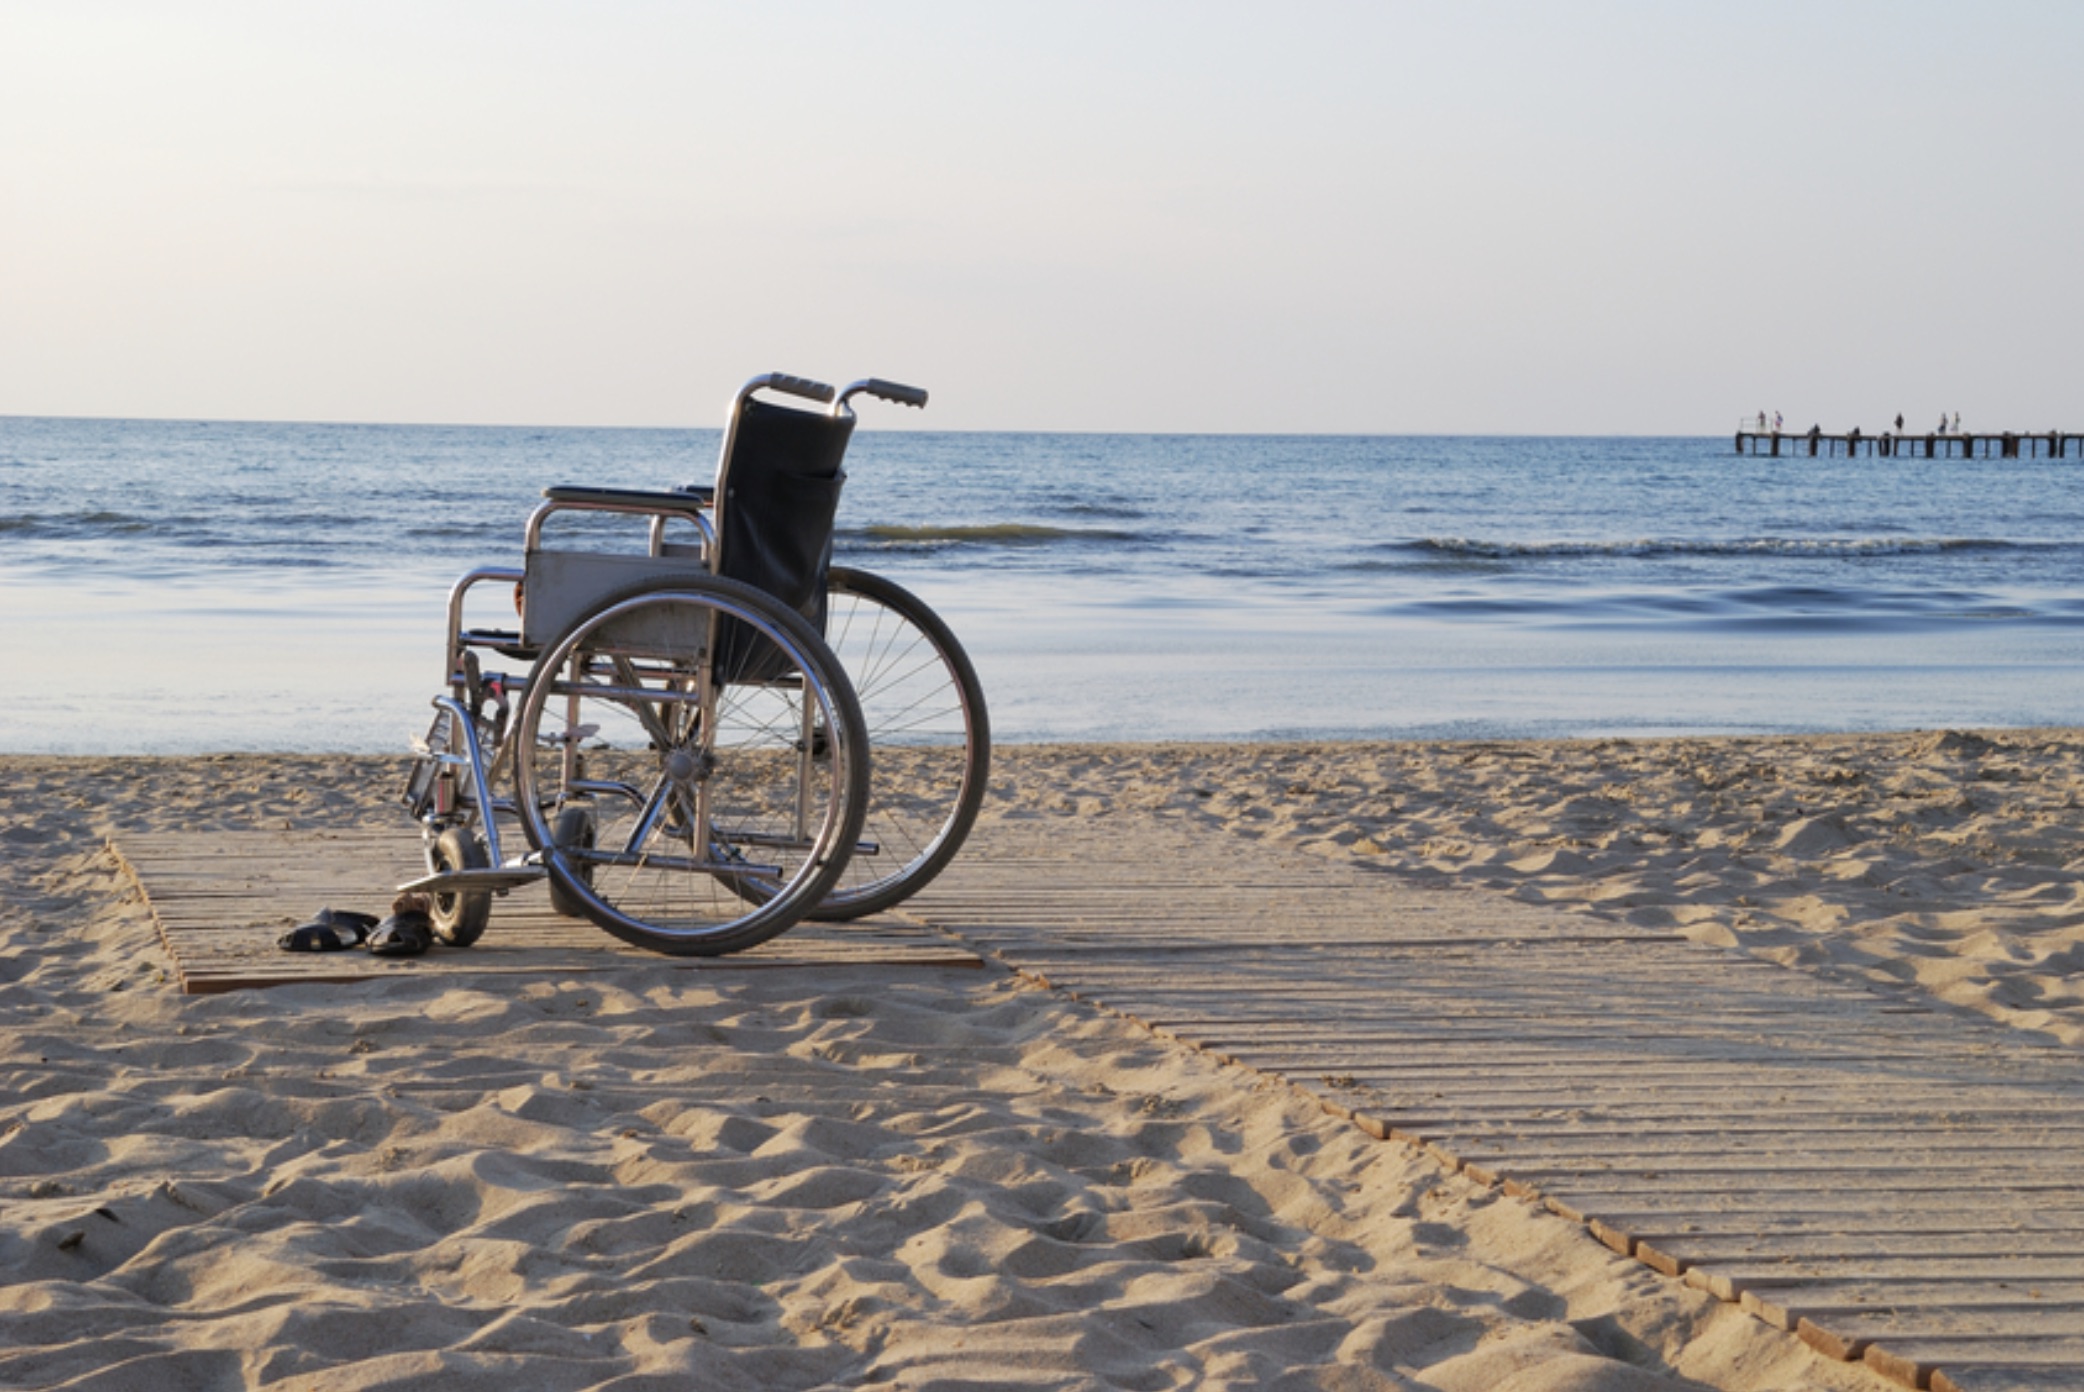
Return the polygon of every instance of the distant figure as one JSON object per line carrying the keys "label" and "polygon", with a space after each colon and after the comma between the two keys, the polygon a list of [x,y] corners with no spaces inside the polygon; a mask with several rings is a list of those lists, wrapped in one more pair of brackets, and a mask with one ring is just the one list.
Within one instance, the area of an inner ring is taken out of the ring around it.
{"label": "distant figure", "polygon": [[1894,424],[1896,432],[1900,433],[1904,425],[1904,417],[1900,411],[1895,417]]}
{"label": "distant figure", "polygon": [[1951,433],[1957,435],[1961,432],[1961,420],[1960,413],[1957,411],[1953,413]]}
{"label": "distant figure", "polygon": [[1944,435],[1948,433],[1948,425],[1946,413],[1942,413],[1937,429],[1937,434]]}
{"label": "distant figure", "polygon": [[1767,419],[1765,411],[1761,410],[1757,416],[1757,429],[1762,432],[1766,429]]}
{"label": "distant figure", "polygon": [[1773,431],[1778,434],[1782,428],[1782,418],[1781,413],[1776,410],[1773,414]]}
{"label": "distant figure", "polygon": [[1820,437],[1820,425],[1813,423],[1806,435],[1813,442],[1817,441]]}

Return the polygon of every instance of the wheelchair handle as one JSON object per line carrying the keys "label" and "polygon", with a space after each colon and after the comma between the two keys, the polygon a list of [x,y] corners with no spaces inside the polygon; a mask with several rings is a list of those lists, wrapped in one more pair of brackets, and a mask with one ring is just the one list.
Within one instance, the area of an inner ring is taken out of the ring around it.
{"label": "wheelchair handle", "polygon": [[928,393],[926,389],[895,383],[876,378],[870,378],[850,384],[840,396],[839,404],[843,406],[854,395],[865,394],[897,404],[923,409],[928,403]]}
{"label": "wheelchair handle", "polygon": [[763,388],[808,399],[823,404],[832,402],[836,394],[832,386],[811,379],[775,372],[751,379],[741,390],[738,399],[742,402],[754,392]]}

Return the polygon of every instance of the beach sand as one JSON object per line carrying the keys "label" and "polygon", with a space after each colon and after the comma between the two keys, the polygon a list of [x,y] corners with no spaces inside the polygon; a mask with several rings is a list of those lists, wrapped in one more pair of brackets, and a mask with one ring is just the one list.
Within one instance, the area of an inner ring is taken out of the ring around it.
{"label": "beach sand", "polygon": [[[1214,1061],[995,969],[608,972],[573,982],[456,977],[178,997],[146,911],[103,846],[126,831],[344,827],[395,818],[400,759],[237,756],[179,760],[0,758],[0,1386],[52,1387],[786,1388],[828,1386],[1266,1387],[1487,1389],[1876,1388],[1884,1384],[1599,1245],[1580,1227],[1443,1171],[1421,1153],[1370,1139],[1288,1086]],[[1001,750],[986,818],[1107,818],[1124,838],[1165,819],[1205,824],[1212,835],[1288,838],[1322,854],[1678,930],[1808,970],[1892,983],[2075,1045],[2084,1034],[2083,737],[2042,732],[1563,743],[1059,746]]]}

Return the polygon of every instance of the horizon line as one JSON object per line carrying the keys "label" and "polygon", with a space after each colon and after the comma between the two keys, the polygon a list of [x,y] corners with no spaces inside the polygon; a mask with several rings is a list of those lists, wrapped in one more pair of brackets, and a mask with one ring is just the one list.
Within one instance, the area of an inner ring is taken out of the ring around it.
{"label": "horizon line", "polygon": [[[1425,429],[1409,430],[1196,430],[1006,427],[959,427],[877,426],[873,434],[1140,436],[1158,438],[1347,438],[1638,439],[1718,439],[1737,432],[1727,429],[1709,432],[1623,431],[1458,430]],[[334,420],[302,418],[125,415],[47,414],[0,411],[0,422],[23,421],[207,426],[292,426],[336,428],[601,431],[721,431],[723,425],[655,424],[617,425],[498,421]]]}

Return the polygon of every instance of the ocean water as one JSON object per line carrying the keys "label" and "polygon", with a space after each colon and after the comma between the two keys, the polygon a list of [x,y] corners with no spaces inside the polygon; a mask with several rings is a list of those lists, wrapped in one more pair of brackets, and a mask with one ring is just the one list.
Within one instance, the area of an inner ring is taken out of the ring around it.
{"label": "ocean water", "polygon": [[[878,428],[905,418],[872,407],[851,449],[837,545],[843,560],[897,577],[940,609],[973,652],[1001,740],[1570,736],[2070,724],[2084,687],[2084,460],[1750,459],[1724,438],[1259,437],[920,432]],[[0,750],[112,753],[402,749],[438,688],[448,585],[472,565],[518,565],[523,523],[545,484],[660,486],[711,476],[716,431],[261,424],[0,418]]]}

